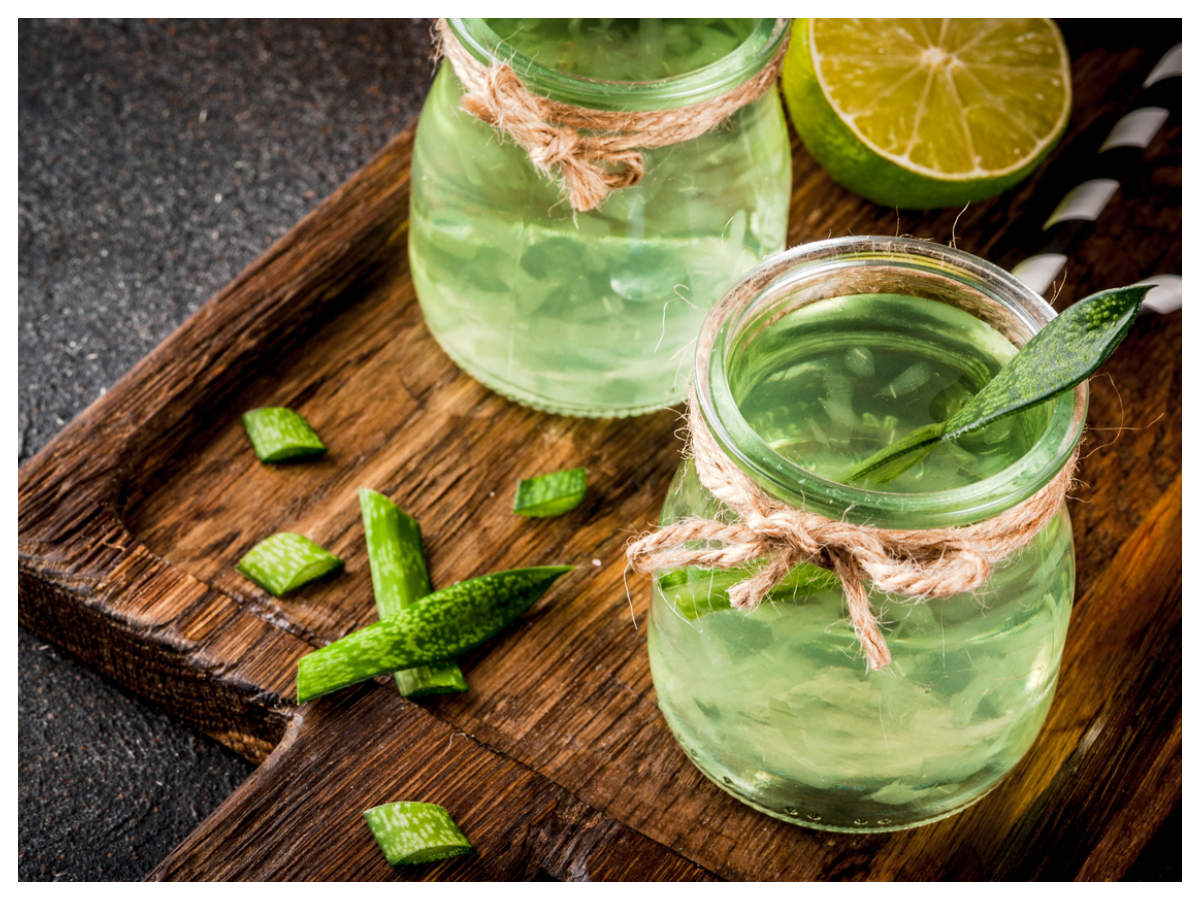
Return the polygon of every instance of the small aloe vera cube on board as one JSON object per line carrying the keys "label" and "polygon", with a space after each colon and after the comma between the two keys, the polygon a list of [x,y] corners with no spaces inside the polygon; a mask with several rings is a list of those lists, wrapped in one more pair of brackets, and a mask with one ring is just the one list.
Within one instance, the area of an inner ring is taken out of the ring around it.
{"label": "small aloe vera cube on board", "polygon": [[279,532],[258,543],[242,557],[236,567],[239,572],[275,596],[281,596],[309,582],[340,570],[344,565],[343,561],[308,538],[292,532]]}
{"label": "small aloe vera cube on board", "polygon": [[515,495],[513,513],[531,517],[549,517],[562,514],[578,506],[586,494],[586,468],[581,467],[549,473],[520,481]]}
{"label": "small aloe vera cube on board", "polygon": [[[394,616],[433,592],[423,551],[419,524],[384,495],[366,488],[359,488],[359,494],[374,594],[378,615],[382,619]],[[394,676],[400,695],[407,697],[466,692],[468,686],[462,672],[454,661],[395,671]]]}
{"label": "small aloe vera cube on board", "polygon": [[303,417],[299,414],[285,407],[266,407],[250,410],[242,415],[242,421],[258,458],[262,461],[271,463],[322,455],[327,449]]}
{"label": "small aloe vera cube on board", "polygon": [[364,816],[381,850],[391,865],[428,863],[472,852],[473,848],[446,810],[437,804],[405,801],[384,804],[365,811]]}

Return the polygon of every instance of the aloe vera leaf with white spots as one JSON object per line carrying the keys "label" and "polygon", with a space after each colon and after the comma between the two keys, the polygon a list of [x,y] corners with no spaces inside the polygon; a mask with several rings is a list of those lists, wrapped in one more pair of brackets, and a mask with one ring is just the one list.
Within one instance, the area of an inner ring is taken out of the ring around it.
{"label": "aloe vera leaf with white spots", "polygon": [[926,456],[942,438],[945,430],[945,423],[934,422],[915,430],[899,440],[885,447],[837,479],[844,483],[850,483],[870,474],[875,482],[884,483],[893,479]]}
{"label": "aloe vera leaf with white spots", "polygon": [[944,438],[951,439],[983,427],[998,419],[1023,410],[1076,386],[1100,367],[1124,339],[1136,318],[1142,300],[1152,285],[1139,285],[1099,292],[1067,308],[1030,339],[1006,365],[970,400],[947,421]]}
{"label": "aloe vera leaf with white spots", "polygon": [[988,383],[946,421],[923,426],[844,473],[838,480],[849,484],[871,474],[875,481],[886,482],[916,462],[938,441],[953,440],[1072,389],[1098,369],[1124,339],[1136,318],[1142,300],[1153,285],[1139,285],[1102,291],[1068,307],[1033,336]]}
{"label": "aloe vera leaf with white spots", "polygon": [[[390,618],[433,592],[424,555],[419,524],[384,495],[366,488],[359,488],[359,496],[376,608],[380,619]],[[447,662],[395,671],[394,676],[400,694],[406,697],[465,692],[469,687],[457,663]]]}
{"label": "aloe vera leaf with white spots", "polygon": [[484,575],[440,589],[396,615],[365,627],[298,659],[297,694],[298,703],[358,683],[374,676],[406,668],[451,660],[492,638],[517,619],[561,575],[571,570],[571,566],[541,566]]}

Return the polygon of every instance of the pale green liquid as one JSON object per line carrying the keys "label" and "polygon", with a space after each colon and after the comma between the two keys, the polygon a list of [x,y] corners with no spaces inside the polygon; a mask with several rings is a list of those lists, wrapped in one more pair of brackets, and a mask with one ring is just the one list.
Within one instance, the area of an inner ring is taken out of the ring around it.
{"label": "pale green liquid", "polygon": [[[848,621],[840,588],[824,570],[799,570],[753,614],[731,610],[724,592],[739,574],[695,569],[658,576],[652,605],[650,657],[660,705],[679,741],[701,770],[740,799],[778,817],[820,828],[863,831],[910,827],[957,811],[985,794],[1026,753],[1041,725],[1053,694],[1075,586],[1070,522],[1063,511],[1033,542],[1009,560],[976,593],[919,603],[872,594],[894,662],[882,671],[869,671]],[[823,475],[843,470],[911,429],[948,415],[1015,351],[1001,335],[956,309],[915,298],[866,296],[823,302],[783,320],[754,342],[731,373],[730,383],[744,415],[777,450]],[[1045,425],[1045,410],[1036,410],[970,446],[940,448],[890,486],[895,492],[930,491],[965,484],[999,471],[1026,451]],[[678,472],[664,507],[663,520],[715,512],[713,501],[687,465]]]}
{"label": "pale green liquid", "polygon": [[[469,374],[512,399],[548,411],[580,415],[625,415],[670,405],[682,398],[690,371],[695,339],[706,311],[734,281],[766,255],[783,248],[790,188],[790,157],[786,128],[775,92],[736,113],[727,125],[692,141],[646,153],[646,175],[640,184],[614,192],[599,210],[574,214],[555,183],[535,170],[521,149],[458,108],[462,87],[445,66],[435,80],[420,121],[415,148],[409,251],[413,279],[428,325],[442,347]],[[622,51],[614,56],[610,42],[596,40],[594,25],[574,43],[564,38],[570,22],[533,27],[525,19],[491,24],[542,63],[600,77],[631,76],[639,59],[641,78],[660,77],[666,69],[722,56],[740,41],[733,25],[679,25],[693,38],[673,51],[663,34],[644,25],[616,27]]]}
{"label": "pale green liquid", "polygon": [[486,19],[487,24],[504,40],[543,67],[580,76],[612,81],[642,81],[687,74],[721,59],[734,51],[749,35],[756,23],[755,19],[639,19],[565,18],[561,19]]}

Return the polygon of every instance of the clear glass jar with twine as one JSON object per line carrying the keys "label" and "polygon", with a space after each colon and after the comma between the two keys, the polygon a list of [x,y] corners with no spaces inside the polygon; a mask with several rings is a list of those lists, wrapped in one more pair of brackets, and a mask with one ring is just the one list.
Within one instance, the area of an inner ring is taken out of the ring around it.
{"label": "clear glass jar with twine", "polygon": [[775,83],[788,35],[787,20],[520,20],[446,19],[435,26],[444,59],[421,114],[414,149],[409,253],[412,276],[427,324],[444,351],[469,375],[517,402],[555,413],[586,416],[632,415],[669,405],[683,399],[695,338],[705,313],[742,272],[784,246],[791,184],[790,146]]}
{"label": "clear glass jar with twine", "polygon": [[1065,501],[1087,408],[1087,383],[953,446],[939,447],[890,484],[841,484],[836,476],[919,424],[950,415],[1055,314],[1046,302],[1007,273],[969,254],[915,239],[852,237],[809,244],[770,258],[730,291],[704,323],[689,402],[689,454],[670,486],[659,528],[629,545],[632,568],[654,574],[649,641],[653,680],[666,721],[693,762],[720,787],[763,812],[798,824],[836,831],[888,831],[936,821],[974,803],[1011,770],[1035,740],[1053,696],[1074,593],[1074,546]]}

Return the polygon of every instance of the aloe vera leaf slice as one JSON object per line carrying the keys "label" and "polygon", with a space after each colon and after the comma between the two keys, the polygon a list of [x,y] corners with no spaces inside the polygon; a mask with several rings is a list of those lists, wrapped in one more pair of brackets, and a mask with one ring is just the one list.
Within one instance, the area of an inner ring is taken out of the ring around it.
{"label": "aloe vera leaf slice", "polygon": [[562,514],[578,506],[586,496],[586,468],[581,467],[548,473],[519,481],[514,500],[513,513],[529,517],[549,517]]}
{"label": "aloe vera leaf slice", "polygon": [[506,571],[485,575],[443,588],[394,616],[369,625],[299,659],[297,673],[298,703],[351,685],[383,673],[450,660],[492,638],[519,617],[558,578],[573,566],[545,566]]}
{"label": "aloe vera leaf slice", "polygon": [[311,581],[339,571],[344,565],[342,560],[305,536],[290,532],[279,532],[259,542],[244,555],[236,566],[237,571],[274,595],[281,596]]}
{"label": "aloe vera leaf slice", "polygon": [[259,461],[271,463],[322,455],[328,450],[305,419],[299,413],[284,407],[264,407],[250,410],[242,414],[242,421]]}
{"label": "aloe vera leaf slice", "polygon": [[1127,335],[1137,315],[1143,298],[1153,285],[1137,285],[1098,292],[1068,307],[1033,336],[986,385],[943,423],[927,424],[844,473],[838,480],[848,484],[870,474],[880,483],[890,480],[921,459],[931,445],[944,440],[953,440],[1070,390],[1096,371],[1111,355]]}
{"label": "aloe vera leaf slice", "polygon": [[[384,495],[366,488],[359,488],[359,497],[377,612],[381,620],[395,615],[433,592],[424,555],[419,524]],[[459,667],[453,662],[396,670],[394,676],[400,695],[407,697],[466,692],[468,685]]]}
{"label": "aloe vera leaf slice", "polygon": [[885,447],[841,475],[837,480],[848,485],[871,473],[875,482],[884,483],[893,479],[918,462],[931,451],[942,438],[946,425],[941,422],[934,422],[920,427],[899,440]]}
{"label": "aloe vera leaf slice", "polygon": [[1097,370],[1117,348],[1129,331],[1150,284],[1102,291],[1068,307],[1031,338],[1005,366],[973,397],[946,422],[945,438],[953,439],[1050,398],[1075,386]]}
{"label": "aloe vera leaf slice", "polygon": [[[727,592],[729,587],[754,574],[758,567],[754,563],[725,570],[711,570],[700,567],[690,567],[665,573],[658,579],[659,589],[674,611],[688,620],[694,620],[711,613],[732,609]],[[813,593],[840,587],[840,581],[834,573],[810,564],[801,564],[792,569],[784,579],[767,593],[766,601],[774,603],[792,603]]]}
{"label": "aloe vera leaf slice", "polygon": [[436,804],[410,801],[400,801],[374,807],[364,812],[364,817],[376,841],[391,865],[428,863],[472,852],[473,847],[458,827],[446,809]]}

